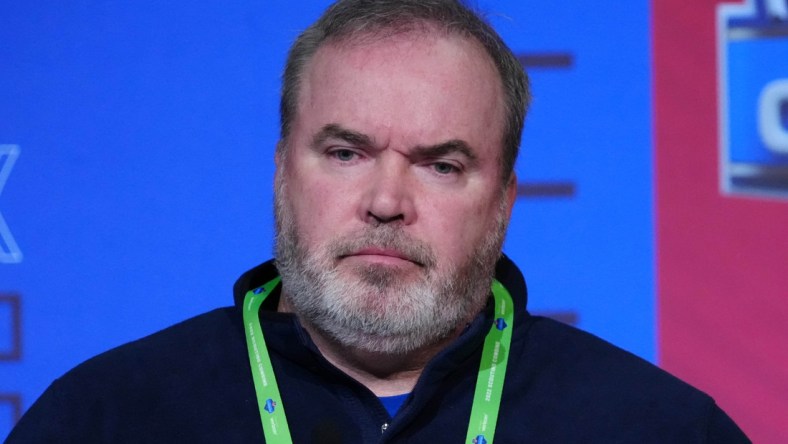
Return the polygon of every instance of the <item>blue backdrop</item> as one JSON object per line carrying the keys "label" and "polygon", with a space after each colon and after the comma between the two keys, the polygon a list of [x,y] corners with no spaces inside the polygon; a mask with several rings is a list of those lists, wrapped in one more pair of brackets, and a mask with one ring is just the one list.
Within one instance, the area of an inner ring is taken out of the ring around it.
{"label": "blue backdrop", "polygon": [[[231,284],[240,273],[271,256],[272,244],[272,153],[277,139],[279,75],[289,43],[329,2],[216,2],[201,0],[178,2],[86,0],[70,1],[0,2],[0,154],[0,363],[0,438],[10,429],[17,408],[27,408],[53,379],[90,356],[209,309],[231,303]],[[556,314],[652,361],[656,355],[650,77],[649,2],[606,1],[490,0],[476,2],[530,69],[534,98],[517,169],[522,184],[505,250],[522,268],[529,284],[532,310]]]}

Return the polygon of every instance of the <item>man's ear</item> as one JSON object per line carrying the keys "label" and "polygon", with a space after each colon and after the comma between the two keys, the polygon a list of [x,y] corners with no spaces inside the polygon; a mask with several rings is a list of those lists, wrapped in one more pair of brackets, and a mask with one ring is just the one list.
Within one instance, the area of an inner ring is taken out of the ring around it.
{"label": "man's ear", "polygon": [[516,174],[513,170],[506,186],[507,211],[507,219],[510,219],[513,207],[514,204],[517,198],[517,179]]}

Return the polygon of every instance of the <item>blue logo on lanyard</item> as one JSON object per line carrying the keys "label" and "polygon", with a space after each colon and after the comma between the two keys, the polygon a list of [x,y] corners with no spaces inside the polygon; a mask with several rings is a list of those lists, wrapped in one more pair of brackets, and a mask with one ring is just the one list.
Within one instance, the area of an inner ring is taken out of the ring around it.
{"label": "blue logo on lanyard", "polygon": [[259,294],[266,290],[265,289],[264,287],[259,287],[253,290],[253,294]]}
{"label": "blue logo on lanyard", "polygon": [[506,327],[507,329],[508,325],[503,318],[499,318],[495,320],[495,325],[498,330],[503,331]]}
{"label": "blue logo on lanyard", "polygon": [[264,408],[264,410],[268,412],[269,413],[273,413],[275,409],[276,405],[276,402],[269,398],[266,402]]}
{"label": "blue logo on lanyard", "polygon": [[473,444],[487,444],[487,442],[484,436],[482,435],[478,435],[477,437],[473,439]]}

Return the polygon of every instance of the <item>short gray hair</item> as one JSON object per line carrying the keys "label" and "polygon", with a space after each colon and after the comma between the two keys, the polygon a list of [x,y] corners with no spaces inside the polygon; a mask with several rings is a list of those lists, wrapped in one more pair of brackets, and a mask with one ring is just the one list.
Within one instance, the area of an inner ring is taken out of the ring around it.
{"label": "short gray hair", "polygon": [[296,115],[302,75],[306,66],[320,47],[326,43],[368,36],[385,35],[417,29],[429,29],[431,25],[447,33],[473,39],[480,43],[491,58],[499,73],[504,93],[506,122],[504,128],[501,172],[504,182],[510,177],[518,154],[524,119],[530,100],[528,79],[519,61],[493,28],[475,12],[458,0],[339,0],[330,6],[317,21],[299,35],[289,52],[284,72],[280,106],[280,154],[284,154],[293,121]]}

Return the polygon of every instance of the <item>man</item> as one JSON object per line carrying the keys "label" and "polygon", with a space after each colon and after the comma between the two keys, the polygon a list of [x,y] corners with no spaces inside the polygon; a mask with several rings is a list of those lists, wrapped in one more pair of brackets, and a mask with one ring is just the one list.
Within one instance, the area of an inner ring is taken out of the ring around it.
{"label": "man", "polygon": [[291,51],[284,76],[281,140],[276,150],[276,259],[247,272],[235,285],[236,307],[216,310],[94,358],[55,382],[19,423],[7,442],[250,442],[401,443],[638,442],[748,442],[733,422],[705,395],[651,365],[584,332],[526,313],[526,288],[518,269],[500,253],[515,194],[514,166],[528,97],[526,78],[515,58],[492,29],[454,0],[341,0],[299,37]]}

